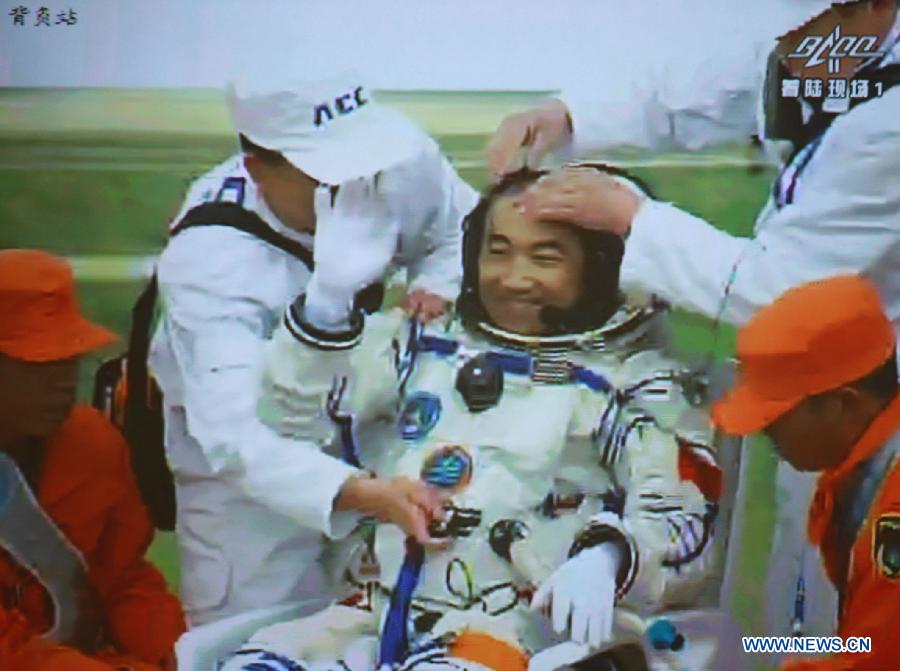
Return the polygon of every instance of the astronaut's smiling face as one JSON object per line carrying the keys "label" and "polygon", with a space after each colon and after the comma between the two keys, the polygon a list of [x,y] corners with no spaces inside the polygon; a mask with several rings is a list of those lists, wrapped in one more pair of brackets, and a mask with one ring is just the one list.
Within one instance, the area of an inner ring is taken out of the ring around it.
{"label": "astronaut's smiling face", "polygon": [[585,257],[580,237],[570,225],[528,220],[515,207],[511,196],[498,198],[491,209],[479,256],[479,295],[491,321],[500,328],[523,335],[541,335],[547,330],[540,318],[541,309],[548,306],[564,309],[572,308],[578,300],[583,281]]}

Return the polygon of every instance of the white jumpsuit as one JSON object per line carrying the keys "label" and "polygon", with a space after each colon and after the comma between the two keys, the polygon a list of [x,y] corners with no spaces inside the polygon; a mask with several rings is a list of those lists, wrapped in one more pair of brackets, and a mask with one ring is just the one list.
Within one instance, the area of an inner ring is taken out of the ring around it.
{"label": "white jumpsuit", "polygon": [[[269,348],[263,405],[264,418],[284,435],[314,436],[326,446],[341,434],[328,416],[325,398],[335,377],[348,379],[340,410],[353,415],[358,453],[364,465],[380,475],[401,475],[429,480],[464,471],[450,499],[467,534],[454,537],[447,549],[428,550],[412,600],[413,621],[422,622],[424,639],[468,629],[484,630],[531,653],[557,642],[540,614],[527,610],[531,593],[563,562],[580,531],[593,520],[624,550],[617,582],[618,605],[613,644],[640,641],[654,669],[706,669],[715,652],[716,614],[724,560],[722,539],[714,533],[722,483],[704,410],[686,402],[676,363],[646,345],[648,334],[663,316],[649,308],[623,308],[596,336],[595,345],[516,346],[516,336],[475,334],[454,326],[447,333],[428,329],[419,337],[408,337],[406,323],[392,313],[368,318],[361,346],[351,353],[324,353],[304,345],[283,328],[277,331]],[[352,588],[350,598],[319,615],[263,629],[244,646],[249,652],[234,659],[228,668],[240,669],[258,654],[278,654],[320,669],[335,669],[335,653],[353,670],[373,667],[379,621],[404,559],[404,538],[397,526],[377,525],[372,543],[359,546],[361,554],[337,552]],[[502,392],[495,406],[472,412],[457,385],[461,369],[487,351],[504,368]],[[655,650],[647,628],[660,619],[672,624],[684,640],[677,650]],[[513,519],[528,535],[512,543],[505,556],[493,546],[491,529]],[[447,667],[411,661],[408,668],[459,668]],[[606,379],[619,393],[603,388]]]}
{"label": "white jumpsuit", "polygon": [[[159,260],[158,275],[164,314],[152,344],[150,363],[164,393],[167,455],[176,480],[178,532],[183,603],[192,626],[253,609],[280,604],[328,591],[315,565],[323,533],[335,537],[352,528],[353,515],[332,515],[332,502],[344,480],[356,470],[304,443],[278,437],[257,420],[256,407],[263,350],[286,306],[305,287],[311,273],[299,260],[251,235],[227,227],[207,226],[185,230],[171,240]],[[478,199],[474,191],[461,180],[432,140],[422,133],[419,155],[380,173],[380,183],[393,182],[386,215],[397,219],[399,232],[394,264],[407,269],[409,285],[451,298],[457,293],[460,275],[459,244],[461,221]],[[196,204],[216,200],[234,201],[257,214],[273,229],[312,248],[312,238],[289,230],[269,210],[243,166],[241,156],[234,156],[194,183],[175,223]],[[316,194],[317,214],[330,202]]]}

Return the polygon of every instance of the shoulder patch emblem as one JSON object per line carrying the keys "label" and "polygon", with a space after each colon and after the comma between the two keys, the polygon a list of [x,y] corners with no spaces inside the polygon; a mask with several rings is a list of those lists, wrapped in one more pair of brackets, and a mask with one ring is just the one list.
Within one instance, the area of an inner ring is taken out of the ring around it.
{"label": "shoulder patch emblem", "polygon": [[900,514],[883,515],[877,520],[874,532],[874,539],[873,556],[878,572],[889,579],[895,580],[900,579]]}

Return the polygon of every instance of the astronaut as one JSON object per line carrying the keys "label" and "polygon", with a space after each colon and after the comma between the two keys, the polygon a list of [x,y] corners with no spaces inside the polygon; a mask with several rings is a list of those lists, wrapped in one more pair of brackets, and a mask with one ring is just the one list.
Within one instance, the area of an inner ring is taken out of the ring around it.
{"label": "astronaut", "polygon": [[260,417],[281,434],[311,439],[378,474],[420,478],[444,493],[444,516],[431,522],[431,535],[443,541],[422,547],[393,525],[363,525],[353,543],[333,552],[332,569],[344,575],[347,598],[317,615],[259,630],[225,667],[228,671],[282,669],[552,669],[594,654],[599,668],[633,668],[645,657],[653,669],[707,669],[716,649],[714,623],[725,548],[715,531],[722,484],[706,413],[693,394],[692,377],[658,348],[666,306],[653,299],[626,302],[618,289],[623,242],[618,236],[522,218],[512,200],[543,173],[525,170],[509,176],[487,193],[466,221],[463,248],[463,284],[456,315],[444,327],[408,322],[397,312],[356,319],[343,344],[320,340],[304,318],[303,295],[289,309],[268,350]]}

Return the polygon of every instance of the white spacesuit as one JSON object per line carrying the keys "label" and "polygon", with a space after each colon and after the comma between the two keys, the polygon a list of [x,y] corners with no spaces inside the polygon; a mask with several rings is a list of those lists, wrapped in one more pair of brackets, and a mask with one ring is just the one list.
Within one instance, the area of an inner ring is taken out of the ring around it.
{"label": "white spacesuit", "polygon": [[[537,617],[527,609],[528,597],[564,560],[580,532],[592,525],[606,525],[610,538],[622,539],[626,559],[616,580],[620,609],[614,642],[630,636],[643,639],[662,668],[706,668],[683,665],[679,656],[696,658],[712,650],[701,628],[710,618],[701,609],[671,611],[672,604],[713,605],[717,602],[720,555],[711,539],[721,480],[708,444],[704,413],[687,403],[676,367],[654,350],[641,350],[639,339],[659,316],[650,308],[621,310],[608,325],[590,336],[599,351],[582,351],[576,337],[532,349],[516,347],[518,338],[502,342],[454,328],[448,333],[405,333],[407,327],[397,314],[371,317],[359,349],[335,362],[332,372],[347,380],[340,414],[352,409],[362,464],[376,472],[448,482],[452,504],[448,530],[453,539],[447,549],[428,552],[412,602],[414,621],[431,622],[430,636],[481,625],[533,652],[549,643]],[[316,385],[307,358],[323,359],[323,354],[296,341],[286,327],[273,339],[268,370],[271,393],[263,413],[283,431],[299,431],[329,443],[342,433],[327,412],[332,376],[320,368],[329,387]],[[374,558],[365,542],[357,545],[362,555],[346,569],[349,581],[367,598],[349,600],[369,616],[339,616],[348,606],[338,606],[332,620],[354,623],[342,645],[363,634],[378,634],[381,596],[389,594],[404,558],[404,539],[398,527],[380,524],[374,532]],[[321,646],[321,629],[298,622],[262,631],[248,645],[308,660]],[[502,393],[496,405],[478,412],[478,392],[466,404],[462,371],[495,365],[503,370]],[[663,617],[678,631],[667,650],[655,650],[643,633]],[[377,576],[368,575],[373,557],[378,563]],[[604,378],[619,391],[607,391]]]}
{"label": "white spacesuit", "polygon": [[[445,329],[409,325],[399,312],[369,316],[357,345],[324,352],[304,330],[302,297],[289,309],[268,350],[261,418],[283,435],[312,439],[379,474],[420,478],[447,493],[446,518],[432,525],[432,536],[448,538],[445,545],[416,550],[393,525],[369,525],[356,534],[356,542],[333,552],[332,568],[344,574],[349,591],[346,600],[312,617],[269,627],[255,634],[226,669],[267,669],[265,659],[289,661],[305,669],[368,669],[383,665],[414,669],[526,669],[560,641],[528,603],[559,567],[600,546],[617,550],[609,595],[617,603],[611,637],[601,650],[638,643],[653,669],[709,669],[718,632],[714,627],[724,556],[723,544],[714,532],[723,485],[705,413],[695,397],[694,378],[656,348],[665,308],[657,302],[623,305],[598,328],[543,336],[524,336],[501,329],[487,321],[455,320]],[[389,657],[391,636],[401,641],[399,656]],[[492,641],[487,647],[471,643],[479,634]],[[398,633],[392,617],[404,620]]]}

